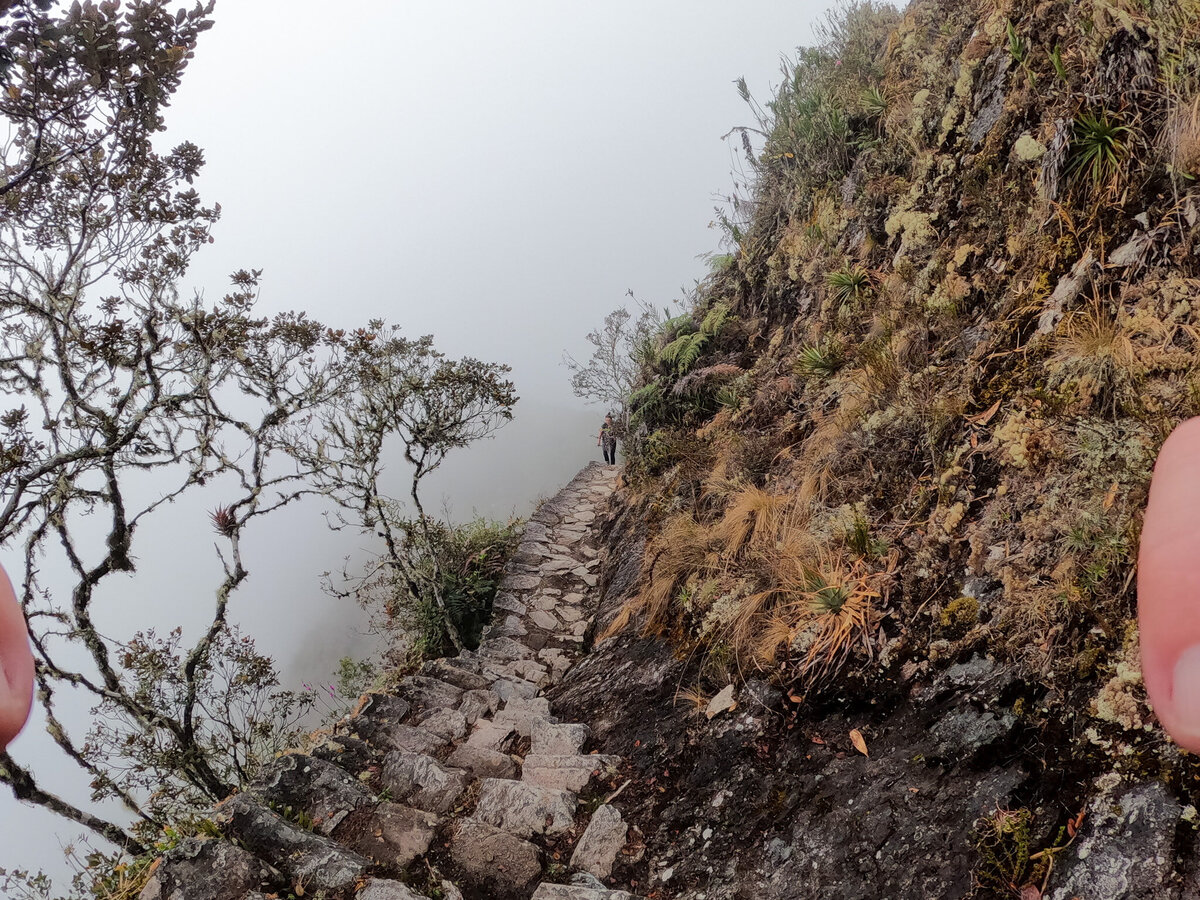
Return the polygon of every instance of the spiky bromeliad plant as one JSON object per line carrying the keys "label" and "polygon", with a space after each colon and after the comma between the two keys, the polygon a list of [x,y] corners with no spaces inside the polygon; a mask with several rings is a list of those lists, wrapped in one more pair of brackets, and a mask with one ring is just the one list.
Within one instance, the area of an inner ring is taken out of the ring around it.
{"label": "spiky bromeliad plant", "polygon": [[866,298],[871,290],[871,276],[863,266],[854,265],[828,273],[826,277],[827,284],[834,298],[842,304],[853,303]]}
{"label": "spiky bromeliad plant", "polygon": [[800,350],[794,364],[794,370],[798,375],[828,377],[837,373],[846,363],[845,352],[840,342],[833,340],[826,340],[819,343],[807,345]]}
{"label": "spiky bromeliad plant", "polygon": [[1088,180],[1096,190],[1114,187],[1123,163],[1130,157],[1132,130],[1128,125],[1123,124],[1117,115],[1105,109],[1083,111],[1075,118],[1070,154],[1066,169],[1073,181]]}

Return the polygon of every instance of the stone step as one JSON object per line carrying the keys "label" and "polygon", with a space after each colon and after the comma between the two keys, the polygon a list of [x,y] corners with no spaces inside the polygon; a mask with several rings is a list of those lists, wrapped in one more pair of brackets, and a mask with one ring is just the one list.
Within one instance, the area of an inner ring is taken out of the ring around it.
{"label": "stone step", "polygon": [[460,740],[466,736],[469,727],[465,716],[460,710],[453,709],[439,708],[424,715],[418,722],[418,727],[449,742]]}
{"label": "stone step", "polygon": [[593,814],[573,853],[570,865],[574,869],[586,872],[601,880],[610,878],[616,858],[627,843],[628,829],[619,810],[614,806],[607,804],[599,807]]}
{"label": "stone step", "polygon": [[402,882],[383,879],[370,879],[356,895],[356,900],[428,900],[427,896],[414,891]]}
{"label": "stone step", "polygon": [[261,895],[260,891],[270,891],[283,876],[246,850],[226,841],[187,838],[163,855],[138,896],[140,900],[177,900],[199,896],[199,891],[204,891],[203,896],[223,898]]}
{"label": "stone step", "polygon": [[588,739],[591,730],[584,724],[556,724],[543,717],[538,717],[531,724],[531,742],[530,753],[538,755],[570,755],[579,754]]}
{"label": "stone step", "polygon": [[617,890],[599,889],[579,886],[542,883],[537,889],[532,896],[531,900],[640,900],[636,895],[623,891]]}
{"label": "stone step", "polygon": [[312,820],[314,829],[327,837],[353,811],[359,807],[374,804],[376,797],[354,777],[334,764],[303,754],[285,754],[271,762],[251,790],[270,805],[278,809],[289,807],[303,812]]}
{"label": "stone step", "polygon": [[342,822],[332,836],[341,844],[381,865],[403,869],[427,852],[442,822],[442,818],[430,813],[384,800],[374,807],[356,810]]}
{"label": "stone step", "polygon": [[618,767],[622,761],[620,757],[596,754],[588,755],[535,755],[531,753],[525,757],[522,769],[522,781],[533,785],[578,793],[584,791],[593,780]]}
{"label": "stone step", "polygon": [[448,739],[420,727],[400,724],[393,726],[385,733],[379,735],[377,741],[378,745],[387,749],[434,756],[444,749],[451,743]]}
{"label": "stone step", "polygon": [[464,772],[444,766],[434,759],[426,755],[400,751],[394,751],[386,755],[380,776],[383,789],[390,793],[391,801],[404,803],[432,813],[445,814],[453,809],[468,787],[468,778]]}
{"label": "stone step", "polygon": [[310,891],[341,891],[351,888],[372,864],[367,858],[345,848],[329,838],[300,828],[264,806],[250,795],[244,793],[228,798],[215,808],[212,819],[226,836],[234,838],[259,858],[270,860],[288,879]]}
{"label": "stone step", "polygon": [[418,706],[428,709],[440,707],[456,708],[461,700],[464,690],[438,678],[417,675],[403,677],[397,689],[397,693],[408,699]]}
{"label": "stone step", "polygon": [[450,844],[450,856],[472,882],[489,887],[495,884],[512,892],[525,892],[542,873],[541,852],[531,843],[486,823],[473,818],[467,818],[458,822]]}
{"label": "stone step", "polygon": [[464,716],[468,724],[472,725],[479,719],[494,714],[502,705],[502,696],[496,690],[475,690],[465,692],[459,706],[459,710]]}
{"label": "stone step", "polygon": [[488,778],[481,781],[479,798],[474,815],[475,819],[521,838],[527,838],[535,834],[553,835],[561,833],[572,827],[577,803],[575,795],[567,791],[545,788],[523,782]]}
{"label": "stone step", "polygon": [[487,689],[490,684],[489,680],[480,675],[481,666],[478,660],[473,658],[449,658],[430,661],[421,666],[420,674],[426,676],[438,679],[464,691]]}
{"label": "stone step", "polygon": [[375,764],[381,755],[380,750],[363,740],[343,734],[337,734],[326,739],[312,750],[312,755],[338,766],[351,774],[356,774]]}
{"label": "stone step", "polygon": [[517,774],[517,766],[512,757],[505,753],[477,744],[464,743],[452,752],[446,761],[447,765],[469,772],[473,778],[486,778],[515,779]]}

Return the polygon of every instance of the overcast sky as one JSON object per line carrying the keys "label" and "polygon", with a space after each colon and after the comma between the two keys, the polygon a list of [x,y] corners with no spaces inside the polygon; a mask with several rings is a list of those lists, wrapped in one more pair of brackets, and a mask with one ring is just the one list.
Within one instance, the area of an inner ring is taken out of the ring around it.
{"label": "overcast sky", "polygon": [[[711,228],[715,195],[729,191],[734,160],[722,135],[750,118],[732,83],[743,74],[761,102],[778,82],[780,56],[812,40],[812,24],[831,2],[523,2],[316,2],[312,0],[218,0],[215,29],[205,34],[167,119],[169,141],[191,140],[204,148],[208,162],[197,188],[224,208],[214,244],[199,255],[188,282],[215,298],[225,292],[227,273],[242,267],[264,269],[262,301],[266,310],[302,309],[336,327],[353,327],[378,316],[401,324],[410,335],[431,333],[445,352],[510,363],[520,396],[515,420],[496,440],[453,459],[434,488],[456,515],[526,513],[537,496],[551,494],[592,457],[600,415],[572,396],[561,353],[588,355],[584,335],[632,291],[659,306],[673,301],[708,270],[700,256],[717,248],[719,233]],[[254,602],[235,605],[234,616],[280,659],[290,680],[322,678],[340,655],[363,649],[358,617],[319,594],[316,576],[360,548],[345,536],[330,538],[317,516],[295,515],[247,537],[247,553],[258,550]],[[181,561],[171,556],[180,536],[204,521],[200,506],[143,538],[141,581],[131,589],[125,624],[190,622],[209,607],[181,590]],[[6,794],[0,797],[0,829],[7,837],[0,864],[61,871],[59,846],[76,833],[45,814],[21,808]],[[19,761],[35,758],[47,740],[32,728],[12,748]],[[216,560],[195,561],[195,582],[212,584]]]}

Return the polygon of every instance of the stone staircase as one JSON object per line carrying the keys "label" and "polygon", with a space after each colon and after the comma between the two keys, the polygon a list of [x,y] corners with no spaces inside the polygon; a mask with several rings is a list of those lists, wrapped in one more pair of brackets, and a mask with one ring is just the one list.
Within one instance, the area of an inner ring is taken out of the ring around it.
{"label": "stone staircase", "polygon": [[[421,898],[508,897],[541,900],[633,900],[633,895],[603,885],[628,837],[620,810],[603,801],[621,758],[587,753],[588,726],[554,720],[543,692],[562,677],[580,653],[589,624],[587,597],[598,581],[599,553],[593,543],[593,522],[615,486],[616,469],[592,463],[533,515],[506,570],[496,600],[493,622],[478,649],[426,664],[417,675],[406,677],[394,694],[368,694],[320,747],[280,757],[252,788],[225,801],[211,814],[222,839],[189,839],[163,856],[142,893],[141,900],[262,900],[286,883],[296,896],[380,900],[417,900]],[[569,866],[551,862],[550,846],[556,859],[571,849]]]}

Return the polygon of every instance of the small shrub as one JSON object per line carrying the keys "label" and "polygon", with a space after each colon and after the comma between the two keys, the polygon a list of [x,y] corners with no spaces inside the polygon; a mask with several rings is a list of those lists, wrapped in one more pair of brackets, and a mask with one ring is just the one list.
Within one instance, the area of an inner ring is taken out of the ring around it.
{"label": "small shrub", "polygon": [[[408,668],[422,660],[444,655],[452,649],[445,627],[445,618],[437,607],[433,594],[435,560],[441,576],[441,594],[451,618],[467,646],[473,648],[478,645],[483,629],[490,619],[492,604],[505,562],[520,537],[522,522],[516,519],[505,523],[479,518],[461,525],[433,522],[430,535],[431,547],[427,549],[415,541],[406,548],[421,596],[413,597],[411,586],[397,579],[388,582],[390,593],[372,592],[363,598],[367,605],[377,605],[375,621],[384,631],[405,637],[390,654],[390,663]],[[362,676],[352,668],[346,675]]]}

